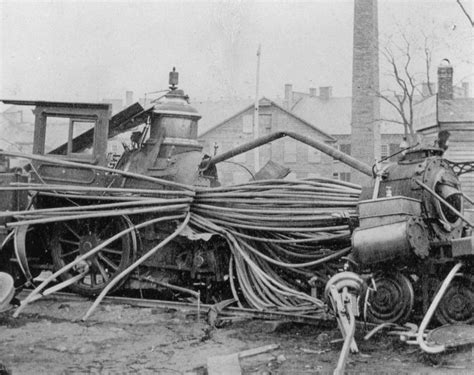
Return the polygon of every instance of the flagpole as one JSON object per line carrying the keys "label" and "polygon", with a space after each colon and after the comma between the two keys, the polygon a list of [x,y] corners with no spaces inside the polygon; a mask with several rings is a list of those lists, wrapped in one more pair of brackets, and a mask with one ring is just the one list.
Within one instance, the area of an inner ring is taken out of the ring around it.
{"label": "flagpole", "polygon": [[[260,67],[261,45],[259,44],[257,52],[257,60],[256,83],[256,92],[255,97],[254,114],[253,135],[256,140],[259,136],[259,85]],[[257,173],[260,169],[260,156],[259,149],[258,147],[254,149],[254,172]]]}

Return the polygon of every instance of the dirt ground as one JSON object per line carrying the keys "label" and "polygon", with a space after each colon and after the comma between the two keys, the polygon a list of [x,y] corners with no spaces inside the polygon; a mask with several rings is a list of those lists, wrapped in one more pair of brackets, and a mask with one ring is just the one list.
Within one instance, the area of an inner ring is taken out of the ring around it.
{"label": "dirt ground", "polygon": [[[291,324],[287,323],[278,325],[260,320],[249,320],[234,322],[224,328],[212,329],[206,324],[204,317],[197,322],[195,314],[188,310],[179,308],[142,308],[119,305],[102,304],[87,322],[78,321],[90,305],[90,301],[67,301],[50,298],[33,303],[18,319],[11,318],[12,311],[0,314],[0,363],[6,371],[0,365],[0,374],[200,374],[207,374],[207,357],[234,353],[270,344],[279,344],[279,348],[270,352],[239,360],[243,374],[303,374],[332,373],[337,361],[342,343],[332,341],[341,337],[334,325],[319,326]],[[346,369],[349,374],[401,374],[410,373],[457,374],[474,374],[473,346],[464,347],[438,355],[427,355],[417,347],[404,344],[396,338],[381,334],[368,341],[358,338],[360,354],[350,356]]]}

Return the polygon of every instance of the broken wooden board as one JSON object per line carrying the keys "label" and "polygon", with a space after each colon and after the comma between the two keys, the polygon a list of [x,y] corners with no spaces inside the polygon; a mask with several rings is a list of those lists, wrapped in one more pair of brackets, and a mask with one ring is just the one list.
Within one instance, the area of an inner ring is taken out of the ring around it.
{"label": "broken wooden board", "polygon": [[279,344],[272,344],[260,347],[243,351],[236,353],[225,355],[209,357],[207,361],[207,365],[208,375],[241,375],[241,369],[239,359],[257,355],[271,351],[279,348]]}

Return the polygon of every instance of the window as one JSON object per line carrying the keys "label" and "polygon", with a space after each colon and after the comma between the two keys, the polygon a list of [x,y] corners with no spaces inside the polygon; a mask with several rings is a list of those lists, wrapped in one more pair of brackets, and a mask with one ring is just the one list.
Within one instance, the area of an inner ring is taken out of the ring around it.
{"label": "window", "polygon": [[93,132],[95,126],[95,122],[86,121],[78,120],[71,120],[70,127],[70,136],[68,142],[68,153],[73,153],[92,154],[92,148],[87,149],[83,150],[76,150],[73,144],[73,140],[80,135],[90,130]]}
{"label": "window", "polygon": [[259,117],[259,125],[260,135],[263,135],[271,133],[272,123],[272,115],[270,114],[260,114]]}
{"label": "window", "polygon": [[351,176],[352,175],[348,172],[341,172],[340,175],[340,180],[343,181],[350,182]]}
{"label": "window", "polygon": [[96,124],[94,120],[65,117],[50,116],[46,118],[45,143],[45,153],[49,153],[59,155],[69,155],[73,154],[92,155],[93,151],[92,147],[82,149],[73,140],[78,137],[78,136],[87,132],[92,132],[91,136],[92,140],[94,136],[94,128]]}
{"label": "window", "polygon": [[[349,143],[342,143],[338,145],[333,146],[335,147],[335,148],[344,153],[348,155],[351,155],[351,144]],[[340,162],[336,159],[333,159],[334,164]]]}
{"label": "window", "polygon": [[321,163],[321,152],[314,148],[310,146],[307,146],[308,154],[308,162],[313,163]]}
{"label": "window", "polygon": [[401,150],[400,145],[401,144],[394,143],[390,143],[389,146],[389,154],[392,155],[393,155]]}
{"label": "window", "polygon": [[249,134],[253,133],[253,116],[251,115],[245,115],[242,117],[243,125],[242,129],[243,133]]}
{"label": "window", "polygon": [[381,158],[385,158],[385,157],[389,156],[389,148],[387,144],[382,144],[381,147]]}
{"label": "window", "polygon": [[62,145],[68,143],[69,128],[70,118],[52,117],[48,117],[46,121],[45,144],[45,153],[50,153],[62,155],[66,155],[68,149],[64,147],[57,149]]}
{"label": "window", "polygon": [[333,179],[342,180],[340,181],[350,182],[351,176],[352,175],[348,172],[344,172],[336,173],[338,172],[334,173],[333,174]]}
{"label": "window", "polygon": [[350,143],[348,144],[341,144],[339,145],[339,149],[342,153],[343,152],[348,155],[351,155],[351,145]]}
{"label": "window", "polygon": [[296,141],[286,139],[288,140],[284,140],[284,162],[287,163],[296,163],[297,159],[296,157],[297,153],[297,145]]}

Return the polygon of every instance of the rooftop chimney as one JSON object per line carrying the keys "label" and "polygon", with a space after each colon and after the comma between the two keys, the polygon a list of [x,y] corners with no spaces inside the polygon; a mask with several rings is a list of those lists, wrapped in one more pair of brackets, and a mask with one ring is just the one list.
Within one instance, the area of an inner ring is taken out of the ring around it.
{"label": "rooftop chimney", "polygon": [[126,91],[126,107],[127,107],[133,104],[133,91]]}
{"label": "rooftop chimney", "polygon": [[315,88],[309,88],[309,93],[310,97],[316,97],[317,95],[317,89]]}
{"label": "rooftop chimney", "polygon": [[470,98],[470,86],[469,82],[462,82],[462,87],[464,91],[464,97],[468,98],[469,96]]}
{"label": "rooftop chimney", "polygon": [[291,100],[292,92],[292,84],[285,84],[285,88],[284,99],[287,100]]}
{"label": "rooftop chimney", "polygon": [[284,99],[285,107],[288,111],[290,109],[292,104],[293,98],[293,93],[292,84],[285,84],[285,88]]}
{"label": "rooftop chimney", "polygon": [[332,86],[328,86],[324,87],[320,87],[319,89],[320,93],[320,98],[324,100],[327,100],[331,98],[332,96]]}
{"label": "rooftop chimney", "polygon": [[438,99],[443,100],[448,100],[453,99],[453,68],[450,64],[449,59],[444,59],[438,68]]}

